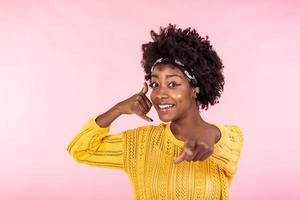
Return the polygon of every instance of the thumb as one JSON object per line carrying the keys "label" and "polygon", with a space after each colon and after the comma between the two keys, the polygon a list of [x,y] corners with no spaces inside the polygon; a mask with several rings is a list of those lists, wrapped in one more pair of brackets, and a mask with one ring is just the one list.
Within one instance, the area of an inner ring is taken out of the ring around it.
{"label": "thumb", "polygon": [[144,82],[143,89],[142,88],[141,93],[146,94],[148,91],[148,86],[146,82]]}

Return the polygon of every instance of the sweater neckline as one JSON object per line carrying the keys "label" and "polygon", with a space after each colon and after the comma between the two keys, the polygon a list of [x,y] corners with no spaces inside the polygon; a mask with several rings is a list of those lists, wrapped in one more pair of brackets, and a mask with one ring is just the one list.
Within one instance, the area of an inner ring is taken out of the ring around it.
{"label": "sweater neckline", "polygon": [[[184,147],[184,145],[185,141],[180,140],[175,137],[170,128],[171,123],[167,123],[166,125],[165,132],[166,137],[169,139],[175,144],[180,147]],[[220,124],[216,122],[208,122],[209,124],[214,126],[219,129],[220,133],[221,133],[221,137],[222,137],[222,133],[223,133],[221,124]]]}

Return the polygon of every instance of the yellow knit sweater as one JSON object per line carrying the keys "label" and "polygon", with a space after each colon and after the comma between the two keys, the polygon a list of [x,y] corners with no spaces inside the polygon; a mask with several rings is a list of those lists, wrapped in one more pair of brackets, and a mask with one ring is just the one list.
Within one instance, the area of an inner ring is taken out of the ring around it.
{"label": "yellow knit sweater", "polygon": [[96,117],[93,117],[79,132],[70,143],[67,148],[68,152],[78,162],[100,167],[104,167],[123,170],[128,175],[134,190],[134,195],[136,200],[216,200],[220,199],[225,200],[229,199],[228,195],[231,178],[236,172],[241,149],[243,145],[243,138],[241,130],[238,126],[230,125],[224,125],[217,123],[209,123],[219,128],[221,135],[221,139],[214,145],[214,153],[207,160],[192,162],[184,161],[178,164],[173,163],[174,159],[179,156],[184,146],[184,142],[176,138],[172,133],[170,129],[170,123],[162,123],[156,126],[150,125],[127,130],[117,134],[109,134],[109,127],[105,128],[99,127],[95,121]]}

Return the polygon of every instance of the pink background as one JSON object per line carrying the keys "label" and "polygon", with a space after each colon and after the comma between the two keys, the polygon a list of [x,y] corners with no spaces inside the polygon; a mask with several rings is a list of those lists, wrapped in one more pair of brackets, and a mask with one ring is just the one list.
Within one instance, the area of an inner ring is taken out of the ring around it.
{"label": "pink background", "polygon": [[[300,4],[295,1],[172,1],[107,1],[4,1],[0,1],[0,130],[0,199],[71,199],[133,199],[132,189],[127,175],[119,170],[106,169],[77,164],[68,154],[66,150],[67,145],[85,123],[93,116],[105,111],[118,102],[141,90],[143,83],[143,71],[140,66],[141,54],[141,44],[150,40],[149,29],[158,30],[159,26],[165,26],[170,22],[182,27],[195,27],[202,36],[209,35],[211,41],[224,63],[226,80],[225,89],[219,103],[202,114],[206,120],[239,125],[244,130],[245,144],[242,153],[237,174],[234,178],[231,189],[231,200],[274,199],[300,199],[299,186],[300,169],[299,148],[300,131],[299,114],[299,88]],[[128,128],[148,124],[143,119],[133,116],[123,116],[113,123],[112,134]],[[160,123],[153,108],[148,115],[155,119],[155,124]]]}

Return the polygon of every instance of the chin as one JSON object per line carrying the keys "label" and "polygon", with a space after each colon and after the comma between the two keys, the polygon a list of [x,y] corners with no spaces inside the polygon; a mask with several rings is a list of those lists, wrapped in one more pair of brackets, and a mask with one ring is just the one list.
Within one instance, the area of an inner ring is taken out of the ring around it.
{"label": "chin", "polygon": [[160,119],[161,121],[167,123],[171,121],[172,121],[172,120],[161,118]]}
{"label": "chin", "polygon": [[162,122],[166,122],[165,123],[174,121],[175,118],[177,118],[176,115],[177,117],[176,113],[173,112],[169,113],[161,113],[157,110],[156,109],[159,118]]}
{"label": "chin", "polygon": [[163,122],[167,123],[168,122],[173,121],[173,117],[165,116],[159,116],[159,119]]}

